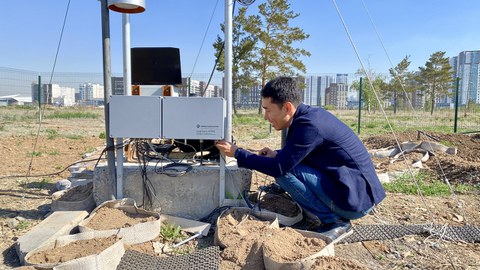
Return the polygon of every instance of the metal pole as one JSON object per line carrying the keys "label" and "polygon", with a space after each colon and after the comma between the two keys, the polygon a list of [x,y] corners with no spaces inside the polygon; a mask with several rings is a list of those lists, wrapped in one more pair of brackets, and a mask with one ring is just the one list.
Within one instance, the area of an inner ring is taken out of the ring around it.
{"label": "metal pole", "polygon": [[[233,0],[225,0],[225,66],[224,77],[225,75],[224,84],[224,91],[227,102],[225,136],[225,140],[232,142],[232,22]],[[220,159],[220,168],[219,191],[219,204],[221,207],[224,203],[225,197],[225,159]]]}
{"label": "metal pole", "polygon": [[358,114],[357,133],[360,134],[361,126],[361,117],[362,99],[362,77],[360,77],[359,92],[358,100],[359,102]]}
{"label": "metal pole", "polygon": [[41,77],[42,76],[38,75],[38,85],[37,90],[38,98],[39,114],[39,121],[40,123],[42,119],[41,118],[41,114],[42,116],[41,111]]}
{"label": "metal pole", "polygon": [[107,162],[109,177],[112,192],[109,196],[114,200],[115,188],[116,188],[115,183],[116,182],[114,142],[113,138],[110,137],[109,110],[109,97],[111,93],[111,69],[110,46],[110,36],[109,13],[107,0],[101,0],[102,31],[103,64],[104,90],[104,109],[105,117],[106,139],[106,145],[107,149],[106,153],[107,157]]}
{"label": "metal pole", "polygon": [[225,17],[225,90],[227,101],[227,122],[226,138],[229,142],[233,139],[231,137],[232,133],[232,63],[233,59],[232,54],[232,20],[233,4],[233,0],[226,0]]}
{"label": "metal pole", "polygon": [[[131,65],[130,46],[130,23],[129,14],[123,13],[122,16],[122,29],[123,35],[122,39],[123,43],[123,81],[124,95],[131,96],[131,76],[130,69]],[[116,173],[117,177],[116,186],[116,195],[117,199],[123,198],[123,189],[124,184],[123,173],[124,168],[123,167],[124,158],[123,145],[123,138],[117,138],[116,141],[117,146],[116,151],[116,158],[117,162]]]}
{"label": "metal pole", "polygon": [[459,83],[460,79],[458,76],[456,79],[456,83],[455,100],[455,108],[454,125],[454,133],[457,133],[458,115],[458,110],[459,104],[458,106],[459,92]]}

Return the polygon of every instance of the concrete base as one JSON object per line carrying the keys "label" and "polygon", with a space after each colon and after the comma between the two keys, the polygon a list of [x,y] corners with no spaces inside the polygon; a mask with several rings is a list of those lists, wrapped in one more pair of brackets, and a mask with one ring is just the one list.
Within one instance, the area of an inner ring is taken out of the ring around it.
{"label": "concrete base", "polygon": [[[219,165],[205,166],[193,165],[192,170],[183,175],[174,177],[161,173],[162,163],[155,165],[155,163],[150,163],[147,168],[147,176],[156,193],[154,198],[152,208],[148,205],[142,206],[143,198],[143,181],[139,164],[135,163],[124,163],[123,178],[124,182],[123,196],[134,199],[138,205],[146,209],[169,215],[197,220],[209,214],[216,208],[220,206],[219,183],[220,169]],[[235,199],[240,198],[241,191],[250,189],[252,172],[248,169],[238,168],[235,162],[231,162],[226,166],[225,177],[225,199]],[[112,199],[112,194],[116,194],[113,189],[115,183],[110,182],[107,165],[98,165],[94,172],[94,198],[97,205],[105,201]]]}

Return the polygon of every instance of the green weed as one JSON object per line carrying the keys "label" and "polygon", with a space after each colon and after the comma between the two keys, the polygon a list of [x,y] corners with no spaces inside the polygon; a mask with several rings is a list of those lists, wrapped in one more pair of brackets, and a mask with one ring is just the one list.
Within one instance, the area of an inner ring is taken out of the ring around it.
{"label": "green weed", "polygon": [[68,138],[66,139],[77,140],[81,139],[84,137],[80,135],[68,135],[64,137]]}
{"label": "green weed", "polygon": [[101,132],[99,135],[99,138],[102,139],[106,139],[106,133],[105,132]]}
{"label": "green weed", "polygon": [[36,151],[31,151],[33,152],[28,152],[27,154],[28,156],[32,156],[37,157],[42,156],[42,152]]}
{"label": "green weed", "polygon": [[47,138],[51,140],[57,138],[59,135],[58,131],[55,129],[46,129],[47,137]]}
{"label": "green weed", "polygon": [[29,227],[30,226],[30,222],[26,220],[23,220],[19,222],[15,228],[15,229],[19,230],[23,230]]}
{"label": "green weed", "polygon": [[53,114],[48,115],[47,118],[52,119],[96,119],[100,116],[98,114],[91,112],[71,111],[67,111],[63,112],[59,111],[54,111]]}
{"label": "green weed", "polygon": [[39,182],[28,182],[20,184],[20,186],[24,188],[39,189],[44,189],[48,190],[51,189],[54,184],[51,183],[53,179],[48,177],[43,179]]}
{"label": "green weed", "polygon": [[164,239],[170,242],[172,242],[178,239],[184,240],[182,239],[186,238],[181,234],[181,228],[178,226],[177,226],[170,224],[166,223],[162,225],[160,229],[160,236]]}
{"label": "green weed", "polygon": [[[451,193],[449,186],[446,183],[439,179],[437,179],[427,172],[423,170],[419,170],[421,171],[414,173],[415,180],[410,173],[405,173],[396,180],[392,182],[383,184],[385,189],[390,192],[407,194],[416,195],[420,191],[422,195],[429,196],[441,196],[450,195]],[[452,188],[455,192],[462,193],[466,193],[474,191],[480,188],[469,185],[461,184],[452,184]]]}
{"label": "green weed", "polygon": [[258,132],[253,134],[253,139],[264,139],[269,137],[269,133],[267,132]]}

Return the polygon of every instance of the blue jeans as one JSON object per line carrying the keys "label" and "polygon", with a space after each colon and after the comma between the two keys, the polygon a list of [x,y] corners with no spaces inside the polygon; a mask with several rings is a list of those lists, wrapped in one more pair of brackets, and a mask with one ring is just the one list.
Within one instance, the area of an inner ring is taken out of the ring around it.
{"label": "blue jeans", "polygon": [[286,174],[277,178],[276,179],[277,184],[290,194],[291,197],[304,209],[310,212],[319,218],[322,223],[338,222],[340,218],[348,219],[349,220],[361,218],[370,212],[372,208],[363,211],[357,212],[343,210],[336,206],[332,199],[323,191],[321,183],[323,181],[329,181],[329,178],[321,172],[303,164],[299,164]]}

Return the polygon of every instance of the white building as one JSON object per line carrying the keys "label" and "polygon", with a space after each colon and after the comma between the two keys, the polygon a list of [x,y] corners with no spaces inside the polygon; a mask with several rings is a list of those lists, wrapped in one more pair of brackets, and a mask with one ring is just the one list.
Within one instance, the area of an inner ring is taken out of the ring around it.
{"label": "white building", "polygon": [[85,83],[79,85],[79,89],[80,97],[81,100],[86,101],[103,100],[104,98],[104,86],[99,84]]}
{"label": "white building", "polygon": [[[46,104],[64,106],[71,106],[75,105],[75,89],[71,87],[63,87],[57,84],[42,84],[41,90],[39,94],[38,88],[38,84],[34,83],[32,85],[32,97],[33,101],[38,101],[40,100],[42,104]],[[40,98],[38,97],[40,93]]]}

